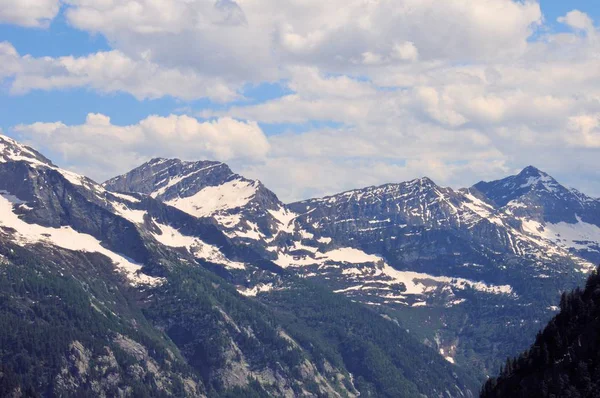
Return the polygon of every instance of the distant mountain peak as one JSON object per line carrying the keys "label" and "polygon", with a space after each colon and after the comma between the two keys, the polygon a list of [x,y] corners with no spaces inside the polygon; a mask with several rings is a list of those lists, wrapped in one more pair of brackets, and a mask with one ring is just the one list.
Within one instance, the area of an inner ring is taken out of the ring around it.
{"label": "distant mountain peak", "polygon": [[9,137],[4,135],[0,135],[0,162],[3,163],[11,161],[22,161],[50,166],[54,166],[52,162],[35,150],[25,145],[24,145]]}
{"label": "distant mountain peak", "polygon": [[536,167],[532,165],[529,165],[522,169],[520,173],[518,174],[519,176],[536,175],[549,175]]}
{"label": "distant mountain peak", "polygon": [[491,200],[500,206],[504,206],[512,201],[528,195],[542,196],[551,195],[566,195],[570,191],[548,174],[533,166],[527,166],[519,173],[502,179],[488,182],[482,181],[474,185],[474,188],[482,193]]}
{"label": "distant mountain peak", "polygon": [[179,159],[175,158],[170,159],[168,158],[156,157],[154,158],[153,158],[149,161],[145,163],[148,164],[158,164],[163,163],[169,161],[180,161]]}
{"label": "distant mountain peak", "polygon": [[[217,165],[226,167],[228,170],[228,166],[222,162],[209,160],[202,160],[188,161],[177,158],[171,158],[155,157],[132,170],[141,170],[146,169],[151,167],[153,168],[166,169],[175,166],[179,166],[188,170],[193,170],[203,168],[207,166],[215,166]],[[112,180],[119,178],[120,177],[116,177]]]}
{"label": "distant mountain peak", "polygon": [[424,188],[431,188],[438,187],[438,186],[433,180],[428,177],[424,176],[410,181],[406,184],[409,185],[417,185]]}
{"label": "distant mountain peak", "polygon": [[198,161],[185,161],[175,158],[166,158],[156,157],[125,174],[106,181],[103,185],[110,190],[122,192],[138,192],[168,200],[184,195],[190,195],[207,186],[218,185],[235,175],[228,166],[221,162],[204,160]]}
{"label": "distant mountain peak", "polygon": [[[112,191],[131,193],[135,192],[149,195],[196,217],[209,217],[219,215],[229,227],[237,226],[242,218],[225,216],[231,212],[236,213],[245,210],[252,212],[258,212],[264,215],[267,210],[277,210],[283,207],[274,193],[265,188],[260,181],[246,178],[233,172],[226,163],[215,161],[183,161],[179,159],[155,158],[125,174],[111,179],[104,183],[104,187]],[[265,232],[267,227],[262,225]]]}
{"label": "distant mountain peak", "polygon": [[598,201],[583,194],[573,189],[569,189],[558,182],[550,175],[532,166],[528,166],[518,174],[494,181],[477,183],[474,188],[496,205],[500,207],[506,207],[508,212],[512,215],[527,220],[536,220],[540,222],[555,223],[564,222],[575,225],[581,219],[593,224],[599,224],[600,220],[597,209],[600,205]]}
{"label": "distant mountain peak", "polygon": [[429,177],[424,176],[422,177],[413,179],[406,182],[400,184],[412,185],[416,185],[415,184],[419,185],[430,186],[434,186],[436,185],[434,181],[429,178]]}
{"label": "distant mountain peak", "polygon": [[542,188],[548,191],[554,191],[559,188],[564,188],[552,177],[548,174],[532,166],[528,166],[521,171],[516,177],[515,180],[520,184],[519,188],[526,188],[531,187],[538,188]]}
{"label": "distant mountain peak", "polygon": [[375,186],[371,186],[345,191],[340,193],[319,198],[310,198],[296,203],[307,203],[315,201],[319,202],[338,203],[353,201],[368,201],[374,198],[378,198],[382,196],[389,195],[393,196],[410,191],[423,192],[429,192],[436,188],[441,188],[433,181],[427,177],[423,177],[399,183],[389,183]]}

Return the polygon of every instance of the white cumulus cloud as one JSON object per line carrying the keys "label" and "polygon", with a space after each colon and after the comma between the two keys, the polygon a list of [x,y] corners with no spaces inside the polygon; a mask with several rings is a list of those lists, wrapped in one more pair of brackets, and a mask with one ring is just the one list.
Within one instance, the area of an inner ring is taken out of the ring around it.
{"label": "white cumulus cloud", "polygon": [[[33,57],[21,54],[9,43],[0,43],[0,78],[13,94],[81,86],[102,93],[128,92],[140,100],[171,96],[182,100],[182,109],[211,121],[203,122],[189,116],[151,117],[129,126],[116,126],[105,115],[90,115],[82,126],[47,123],[19,126],[15,132],[59,156],[56,160],[90,172],[121,173],[154,155],[225,160],[240,171],[261,179],[285,199],[297,199],[310,195],[428,175],[443,185],[465,186],[482,179],[498,177],[532,163],[550,172],[569,174],[573,184],[600,195],[600,187],[589,181],[600,180],[595,164],[600,146],[600,44],[592,17],[576,9],[557,19],[567,30],[553,33],[545,24],[539,2],[531,0],[333,0],[328,2],[312,0],[215,0],[63,0],[66,21],[76,28],[104,36],[114,49],[78,57]],[[262,101],[243,101],[244,88],[267,82],[282,85],[282,96]],[[202,97],[225,104],[197,110],[188,102]],[[267,138],[259,126],[274,123]]]}
{"label": "white cumulus cloud", "polygon": [[58,14],[60,7],[60,0],[0,0],[0,23],[9,23],[29,27],[34,27],[38,28],[47,27],[51,21]]}
{"label": "white cumulus cloud", "polygon": [[57,162],[63,166],[86,174],[100,181],[121,173],[154,157],[175,157],[192,160],[205,159],[228,161],[233,159],[251,160],[264,158],[270,149],[269,143],[261,129],[256,123],[241,121],[226,117],[204,122],[192,117],[182,115],[158,116],[150,116],[136,124],[123,126],[113,124],[108,116],[101,114],[88,114],[84,124],[78,125],[67,125],[61,122],[37,123],[15,126],[14,130],[21,139],[30,143],[43,152],[57,157]]}
{"label": "white cumulus cloud", "polygon": [[119,50],[132,57],[145,52],[158,64],[192,67],[203,74],[225,77],[233,81],[272,80],[281,77],[281,67],[309,64],[330,72],[366,71],[373,67],[433,59],[456,60],[496,58],[520,52],[526,47],[528,38],[542,20],[540,6],[536,1],[486,0],[381,0],[376,1],[348,0],[317,1],[313,0],[292,0],[284,2],[273,0],[234,1],[148,0],[99,1],[83,0],[67,0],[66,16],[70,23],[83,30],[103,34]]}
{"label": "white cumulus cloud", "polygon": [[28,55],[22,56],[9,42],[0,42],[0,78],[11,77],[10,89],[13,94],[24,94],[34,90],[42,90],[65,89],[77,87],[86,87],[104,93],[127,92],[139,99],[158,98],[165,96],[171,96],[187,100],[208,97],[218,102],[233,100],[238,96],[236,92],[220,79],[203,77],[192,70],[162,67],[143,58],[133,59],[117,50],[96,53],[80,57],[66,56],[54,58],[50,57],[36,58]]}

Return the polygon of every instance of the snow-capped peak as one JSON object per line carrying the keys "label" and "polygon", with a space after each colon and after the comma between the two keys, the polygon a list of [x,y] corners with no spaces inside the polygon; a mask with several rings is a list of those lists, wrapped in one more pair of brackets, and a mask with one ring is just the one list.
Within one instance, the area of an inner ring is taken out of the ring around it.
{"label": "snow-capped peak", "polygon": [[217,212],[241,207],[247,204],[256,194],[258,186],[258,182],[249,180],[239,179],[235,179],[216,186],[208,186],[200,190],[193,195],[188,197],[181,197],[166,201],[166,203],[197,217],[206,217],[215,215]]}
{"label": "snow-capped peak", "polygon": [[536,167],[532,165],[529,165],[522,169],[520,173],[517,175],[522,176],[546,176],[549,175]]}
{"label": "snow-capped peak", "polygon": [[18,142],[8,136],[0,135],[0,163],[3,163],[11,161],[25,161],[29,163],[50,166],[52,166],[52,162],[33,149]]}
{"label": "snow-capped peak", "polygon": [[51,169],[58,172],[67,180],[72,184],[86,187],[97,192],[104,192],[103,188],[90,179],[84,176],[71,171],[60,168],[52,163],[50,160],[35,150],[7,136],[0,135],[0,163],[15,162],[26,162],[30,167],[37,168]]}
{"label": "snow-capped peak", "polygon": [[422,177],[407,182],[406,185],[416,185],[424,187],[435,187],[437,186],[434,181],[429,178],[430,177]]}
{"label": "snow-capped peak", "polygon": [[519,188],[526,188],[530,187],[533,189],[543,189],[552,193],[562,187],[556,180],[546,173],[532,166],[528,166],[521,171],[516,177],[516,182],[520,183]]}
{"label": "snow-capped peak", "polygon": [[[228,229],[235,228],[239,234],[240,216],[235,214],[245,209],[253,213],[250,222],[254,224],[259,213],[268,214],[267,210],[275,211],[283,206],[274,194],[266,189],[259,181],[245,178],[235,173],[224,163],[215,161],[198,161],[192,162],[175,159],[155,158],[128,173],[110,180],[102,184],[109,190],[120,192],[134,192],[143,193],[166,203],[196,217],[215,217],[218,223],[223,223]],[[248,227],[253,230],[257,228]]]}
{"label": "snow-capped peak", "polygon": [[524,197],[535,198],[542,200],[558,200],[569,199],[569,196],[573,196],[570,190],[564,187],[548,174],[532,166],[528,166],[519,173],[502,179],[488,182],[483,181],[476,184],[473,188],[479,191],[496,204],[501,207],[521,201]]}

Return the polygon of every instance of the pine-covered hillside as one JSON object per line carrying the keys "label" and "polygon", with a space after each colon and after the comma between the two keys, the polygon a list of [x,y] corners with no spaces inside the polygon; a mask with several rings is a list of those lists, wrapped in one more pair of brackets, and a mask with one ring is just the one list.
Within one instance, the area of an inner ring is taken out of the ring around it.
{"label": "pine-covered hillside", "polygon": [[490,379],[484,386],[481,394],[481,398],[520,397],[526,398],[541,397],[600,397],[600,274],[596,270],[589,278],[584,289],[577,289],[570,293],[561,295],[560,311],[537,336],[532,347],[516,358],[508,360],[497,378]]}

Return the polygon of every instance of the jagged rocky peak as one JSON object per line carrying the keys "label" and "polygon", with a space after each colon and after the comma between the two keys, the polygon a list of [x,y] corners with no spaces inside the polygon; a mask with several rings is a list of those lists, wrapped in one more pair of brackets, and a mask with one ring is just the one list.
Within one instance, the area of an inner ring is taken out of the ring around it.
{"label": "jagged rocky peak", "polygon": [[489,199],[499,206],[505,206],[512,201],[526,197],[551,198],[555,200],[586,200],[591,199],[579,192],[561,185],[555,178],[533,166],[527,166],[518,174],[501,179],[487,182],[482,181],[474,185],[472,188],[480,192]]}
{"label": "jagged rocky peak", "polygon": [[0,134],[0,163],[3,163],[11,161],[25,161],[29,163],[36,163],[51,166],[53,166],[52,162],[35,150],[18,142],[11,138]]}
{"label": "jagged rocky peak", "polygon": [[[437,186],[430,178],[424,177],[405,182],[388,184],[345,192],[337,195],[290,204],[290,209],[300,215],[297,220],[307,229],[314,232],[318,229],[327,236],[338,237],[342,234],[348,234],[348,244],[361,240],[366,236],[375,242],[386,242],[395,247],[403,240],[397,237],[404,234],[414,235],[409,229],[413,227],[421,227],[448,229],[475,224],[484,218],[488,217],[493,210],[489,204],[467,191],[463,193],[449,188]],[[386,248],[379,247],[373,252],[380,252]],[[387,236],[375,237],[383,234]]]}
{"label": "jagged rocky peak", "polygon": [[426,188],[430,188],[438,186],[435,182],[428,177],[425,176],[420,178],[414,179],[403,184],[410,185],[417,185]]}
{"label": "jagged rocky peak", "polygon": [[[361,217],[380,216],[386,217],[392,214],[405,214],[410,217],[420,215],[429,217],[433,208],[455,213],[454,209],[464,199],[461,194],[449,188],[440,187],[428,177],[420,178],[400,183],[393,183],[357,189],[326,197],[307,200],[289,205],[293,210],[300,213],[311,211],[312,216],[322,215],[323,211],[328,212],[335,212],[335,216],[344,216],[343,211],[355,212],[358,208],[362,208]],[[425,210],[426,214],[422,214]]]}
{"label": "jagged rocky peak", "polygon": [[488,182],[480,182],[472,188],[481,193],[508,214],[521,219],[534,220],[540,223],[549,223],[554,224],[562,222],[575,225],[581,221],[600,226],[600,201],[587,196],[576,190],[565,187],[548,174],[532,166],[528,166],[519,173],[499,180]]}
{"label": "jagged rocky peak", "polygon": [[234,175],[230,168],[224,163],[212,161],[184,161],[177,159],[155,158],[125,174],[106,181],[103,185],[108,189],[121,192],[136,192],[148,194],[162,200],[168,200],[178,197],[191,196],[207,186],[215,186],[224,183]]}
{"label": "jagged rocky peak", "polygon": [[548,174],[540,170],[533,166],[527,166],[516,176],[515,181],[519,186],[519,188],[528,188],[531,190],[545,190],[551,192],[553,192],[560,188],[564,189],[555,179]]}
{"label": "jagged rocky peak", "polygon": [[86,177],[59,167],[37,151],[9,137],[0,135],[0,191],[12,194],[21,200],[30,201],[40,197],[46,197],[49,193],[48,189],[67,184],[80,190],[82,194],[95,195],[104,190],[98,184]]}
{"label": "jagged rocky peak", "polygon": [[106,189],[117,192],[136,193],[144,193],[197,217],[207,217],[230,212],[235,209],[256,210],[278,210],[283,206],[274,193],[268,190],[260,181],[248,179],[233,172],[226,163],[214,161],[184,161],[177,159],[155,158],[123,175],[110,179],[103,184]]}
{"label": "jagged rocky peak", "polygon": [[528,195],[533,196],[548,196],[556,198],[566,197],[573,194],[570,190],[560,184],[551,176],[533,166],[527,166],[518,174],[501,179],[489,182],[482,181],[474,185],[473,188],[479,191],[492,201],[499,206],[505,206],[514,200],[519,199]]}
{"label": "jagged rocky peak", "polygon": [[[3,165],[3,171],[4,175],[0,185],[0,189],[17,194],[13,190],[18,190],[22,195],[23,187],[26,185],[52,184],[52,181],[45,181],[48,179],[52,180],[55,176],[60,175],[64,179],[74,186],[81,187],[98,192],[103,191],[102,187],[89,178],[84,176],[61,168],[57,166],[50,160],[34,149],[4,135],[0,135],[0,165]],[[29,176],[30,173],[38,174],[37,181]]]}
{"label": "jagged rocky peak", "polygon": [[339,206],[348,203],[360,202],[365,204],[373,201],[380,202],[382,198],[391,201],[398,199],[405,199],[418,194],[429,194],[433,193],[437,195],[447,191],[447,189],[440,187],[427,177],[424,177],[400,183],[389,183],[382,185],[350,190],[337,194],[320,198],[309,199],[295,203],[291,205],[298,211],[308,211],[309,207],[313,207],[317,204],[321,206]]}

